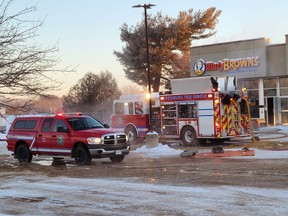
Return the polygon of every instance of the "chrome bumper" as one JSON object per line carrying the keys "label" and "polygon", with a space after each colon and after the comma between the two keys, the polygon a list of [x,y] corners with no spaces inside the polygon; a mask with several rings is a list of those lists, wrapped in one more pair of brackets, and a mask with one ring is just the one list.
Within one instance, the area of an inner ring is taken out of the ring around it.
{"label": "chrome bumper", "polygon": [[130,146],[127,146],[127,148],[118,150],[111,150],[107,151],[104,149],[89,149],[90,155],[93,156],[100,156],[117,155],[127,155],[130,151]]}

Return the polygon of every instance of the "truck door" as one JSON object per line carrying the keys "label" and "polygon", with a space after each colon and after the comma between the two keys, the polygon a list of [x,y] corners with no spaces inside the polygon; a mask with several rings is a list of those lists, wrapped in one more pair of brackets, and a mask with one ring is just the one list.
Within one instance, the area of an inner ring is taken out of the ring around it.
{"label": "truck door", "polygon": [[42,123],[41,128],[37,135],[35,149],[36,147],[38,152],[46,153],[50,153],[51,151],[51,134],[53,118],[45,118]]}
{"label": "truck door", "polygon": [[51,133],[51,152],[56,154],[58,153],[63,154],[67,154],[71,153],[71,140],[69,134],[68,136],[69,131],[68,127],[64,120],[60,119],[55,119],[53,129]]}

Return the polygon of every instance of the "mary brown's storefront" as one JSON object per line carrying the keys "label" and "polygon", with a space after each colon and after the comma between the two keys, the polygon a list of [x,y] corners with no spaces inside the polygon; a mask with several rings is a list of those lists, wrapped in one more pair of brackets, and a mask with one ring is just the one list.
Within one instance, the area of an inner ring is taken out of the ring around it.
{"label": "mary brown's storefront", "polygon": [[259,122],[269,125],[284,124],[288,124],[288,35],[286,35],[285,44],[270,44],[269,38],[261,38],[223,43],[200,46],[195,46],[190,48],[191,77],[204,76],[222,77],[231,76],[237,77],[237,89],[246,88],[248,92],[252,118],[259,120]]}

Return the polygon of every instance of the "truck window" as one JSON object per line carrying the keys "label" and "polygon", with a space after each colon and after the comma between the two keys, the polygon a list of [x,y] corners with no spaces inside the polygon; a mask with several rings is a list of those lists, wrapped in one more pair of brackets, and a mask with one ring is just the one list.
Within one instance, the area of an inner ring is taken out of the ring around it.
{"label": "truck window", "polygon": [[86,118],[69,118],[67,119],[71,127],[75,130],[84,130],[94,128],[102,128],[104,127],[100,122],[93,118],[89,117],[84,117]]}
{"label": "truck window", "polygon": [[49,119],[45,119],[43,122],[41,129],[42,132],[49,132],[51,129],[52,124],[53,120],[52,118],[47,118]]}
{"label": "truck window", "polygon": [[191,104],[180,104],[178,107],[178,117],[181,118],[197,118],[197,104],[195,103]]}
{"label": "truck window", "polygon": [[15,122],[14,129],[34,129],[36,125],[36,120],[18,120]]}
{"label": "truck window", "polygon": [[133,102],[128,102],[128,112],[129,114],[133,114],[133,109],[134,111],[133,106]]}
{"label": "truck window", "polygon": [[63,120],[59,119],[56,119],[54,126],[54,130],[52,131],[57,132],[57,128],[60,127],[61,127],[65,130],[68,130],[68,128],[66,124]]}
{"label": "truck window", "polygon": [[135,114],[143,114],[143,102],[135,102]]}
{"label": "truck window", "polygon": [[115,110],[115,114],[124,114],[124,103],[115,103],[114,106]]}

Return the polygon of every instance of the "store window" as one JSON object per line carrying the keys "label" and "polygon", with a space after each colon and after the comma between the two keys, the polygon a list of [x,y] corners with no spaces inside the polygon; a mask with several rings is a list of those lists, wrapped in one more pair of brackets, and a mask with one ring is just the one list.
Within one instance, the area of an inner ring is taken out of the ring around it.
{"label": "store window", "polygon": [[288,124],[288,112],[282,112],[281,114],[282,124]]}
{"label": "store window", "polygon": [[273,96],[277,96],[276,83],[277,80],[275,79],[265,79],[263,80],[264,90],[264,96],[266,97]]}
{"label": "store window", "polygon": [[258,80],[243,80],[242,84],[247,90],[248,99],[250,108],[251,117],[254,118],[259,118],[259,101],[258,84]]}
{"label": "store window", "polygon": [[258,80],[244,80],[243,82],[243,86],[247,89],[256,89],[257,91],[258,87]]}
{"label": "store window", "polygon": [[281,78],[279,79],[280,81],[280,96],[288,96],[288,78]]}
{"label": "store window", "polygon": [[281,98],[281,110],[283,110],[288,111],[288,98]]}
{"label": "store window", "polygon": [[288,97],[283,97],[285,98],[280,98],[281,112],[281,119],[283,124],[287,124],[288,122]]}

